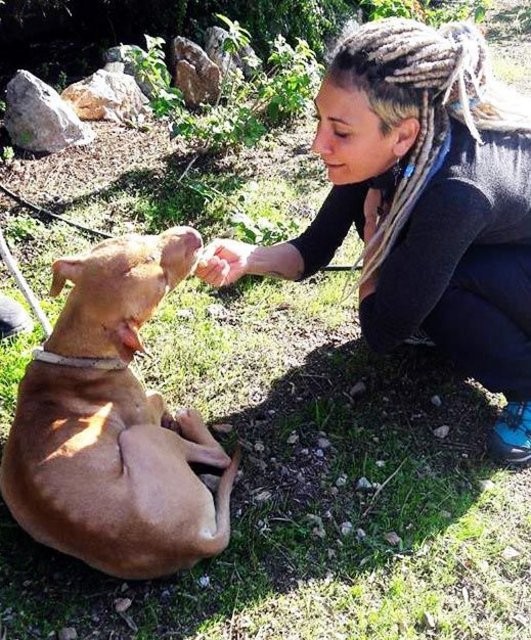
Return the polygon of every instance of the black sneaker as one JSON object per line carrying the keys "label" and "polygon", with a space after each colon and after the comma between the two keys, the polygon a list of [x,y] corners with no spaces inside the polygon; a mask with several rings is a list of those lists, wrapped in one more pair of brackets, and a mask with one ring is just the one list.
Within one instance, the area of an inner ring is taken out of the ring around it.
{"label": "black sneaker", "polygon": [[5,338],[10,337],[22,332],[30,332],[33,328],[33,322],[22,306],[17,302],[5,296],[0,295],[0,340]]}

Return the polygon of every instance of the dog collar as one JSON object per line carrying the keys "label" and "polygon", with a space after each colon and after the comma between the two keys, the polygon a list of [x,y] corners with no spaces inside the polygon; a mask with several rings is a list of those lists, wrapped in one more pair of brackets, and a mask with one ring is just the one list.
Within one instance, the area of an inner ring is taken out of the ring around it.
{"label": "dog collar", "polygon": [[33,350],[32,355],[33,360],[36,360],[50,364],[80,368],[111,370],[123,370],[128,367],[127,363],[118,358],[103,358],[81,357],[69,357],[60,355],[49,351],[45,351],[41,346]]}

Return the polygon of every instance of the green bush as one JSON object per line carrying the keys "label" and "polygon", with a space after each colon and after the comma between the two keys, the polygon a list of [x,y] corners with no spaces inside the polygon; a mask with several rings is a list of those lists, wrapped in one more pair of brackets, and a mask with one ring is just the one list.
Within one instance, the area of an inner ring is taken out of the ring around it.
{"label": "green bush", "polygon": [[278,34],[282,34],[292,45],[299,39],[305,40],[320,58],[325,51],[327,39],[337,33],[344,21],[355,13],[359,4],[357,0],[279,0],[275,3],[268,0],[256,0],[252,2],[245,0],[189,0],[187,12],[186,28],[191,35],[200,39],[201,31],[211,25],[211,13],[221,13],[239,21],[253,36],[253,46],[261,57],[267,57],[269,50],[269,43],[275,39]]}
{"label": "green bush", "polygon": [[391,17],[402,17],[420,20],[437,27],[444,22],[472,19],[478,22],[482,21],[492,0],[358,0],[359,4],[368,20],[374,20]]}
{"label": "green bush", "polygon": [[122,0],[4,0],[0,5],[0,42],[33,41],[47,32],[57,34],[58,30],[76,37],[83,35],[105,47],[123,42],[130,44],[141,44],[143,33],[156,33],[168,41],[177,35],[183,35],[202,43],[204,30],[212,25],[214,15],[220,13],[243,24],[254,36],[253,46],[261,56],[267,56],[268,44],[281,32],[290,43],[295,43],[297,38],[306,40],[311,48],[319,54],[324,51],[326,38],[338,30],[338,25],[358,8],[356,0],[283,0],[273,3],[268,0],[256,0],[250,3],[246,0]]}
{"label": "green bush", "polygon": [[[222,97],[215,106],[205,105],[199,113],[192,114],[181,105],[168,105],[167,115],[172,119],[172,133],[194,143],[203,151],[216,152],[230,147],[253,146],[267,131],[266,126],[277,126],[297,116],[306,110],[314,96],[320,81],[320,67],[316,61],[315,55],[306,42],[300,39],[293,49],[280,34],[271,45],[272,52],[268,59],[269,70],[257,72],[251,81],[244,83],[240,73],[226,74],[222,87]],[[248,38],[240,39],[236,33],[233,39],[225,41],[231,52],[235,53],[234,43],[239,41],[241,47],[248,42]],[[233,30],[241,29],[235,21],[232,25]]]}

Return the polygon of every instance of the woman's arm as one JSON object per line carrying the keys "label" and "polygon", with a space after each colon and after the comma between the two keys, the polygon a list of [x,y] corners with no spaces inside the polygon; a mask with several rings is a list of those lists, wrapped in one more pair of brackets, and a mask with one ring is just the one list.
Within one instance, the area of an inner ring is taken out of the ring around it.
{"label": "woman's arm", "polygon": [[288,242],[266,247],[262,247],[258,246],[249,256],[247,273],[253,275],[265,275],[282,278],[290,280],[295,280],[300,278],[304,271],[304,262],[301,254],[297,248]]}
{"label": "woman's arm", "polygon": [[195,271],[196,275],[206,282],[214,286],[225,286],[233,283],[245,275],[266,275],[294,280],[300,277],[304,270],[304,262],[300,252],[293,245],[286,243],[263,247],[229,239],[216,239],[206,247]]}

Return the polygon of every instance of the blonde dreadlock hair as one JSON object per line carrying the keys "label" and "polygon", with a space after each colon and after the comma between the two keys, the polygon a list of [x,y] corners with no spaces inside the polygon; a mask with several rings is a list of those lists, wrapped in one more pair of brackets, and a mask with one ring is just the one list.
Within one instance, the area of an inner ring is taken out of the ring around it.
{"label": "blonde dreadlock hair", "polygon": [[491,129],[505,131],[531,131],[529,112],[508,107],[491,73],[486,42],[478,30],[470,23],[450,23],[438,30],[416,21],[397,18],[390,18],[363,25],[343,40],[336,50],[327,75],[339,87],[363,90],[367,95],[371,108],[381,120],[381,130],[384,135],[406,118],[415,116],[420,122],[420,131],[409,156],[409,161],[397,186],[389,212],[380,222],[377,232],[361,256],[358,263],[377,245],[376,250],[364,264],[360,284],[378,270],[390,252],[406,222],[440,154],[450,129],[450,115],[464,123],[474,138],[481,143],[480,129]]}

